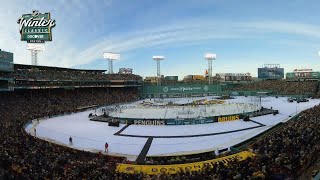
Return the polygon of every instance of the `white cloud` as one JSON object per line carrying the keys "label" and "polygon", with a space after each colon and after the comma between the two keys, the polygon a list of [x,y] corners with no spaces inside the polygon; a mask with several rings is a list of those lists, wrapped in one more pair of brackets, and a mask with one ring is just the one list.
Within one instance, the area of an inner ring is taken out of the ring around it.
{"label": "white cloud", "polygon": [[[125,53],[143,48],[160,47],[164,49],[175,46],[185,46],[190,43],[193,44],[220,39],[263,39],[265,34],[275,34],[280,33],[288,36],[312,39],[313,43],[305,42],[301,42],[306,46],[310,46],[315,47],[315,44],[320,41],[320,26],[301,23],[266,20],[243,22],[234,22],[226,20],[202,19],[189,19],[186,21],[173,22],[170,24],[160,24],[156,27],[150,28],[146,25],[140,29],[123,33],[116,33],[116,28],[114,33],[105,35],[105,36],[82,45],[74,44],[72,33],[80,34],[77,29],[72,30],[71,27],[61,27],[57,21],[57,26],[53,31],[54,41],[50,43],[46,43],[46,52],[41,53],[39,63],[43,65],[70,67],[77,65],[87,64],[97,59],[102,59],[102,53],[105,51],[117,51],[121,53]],[[36,6],[35,0],[31,4],[18,11],[14,11],[15,3],[9,3],[2,7],[0,11],[5,13],[0,13],[0,47],[4,50],[15,52],[15,63],[30,64],[30,54],[26,49],[26,43],[20,41],[16,21],[21,14],[30,11],[32,5]],[[71,15],[67,13],[70,9],[70,5],[65,7],[60,3],[57,2],[57,7],[63,7],[61,10],[60,19],[69,19],[68,22],[72,21]],[[74,5],[73,9],[79,9],[78,13],[89,13],[87,5],[82,3],[82,1],[74,1],[70,4]],[[285,45],[287,41],[289,45],[291,41],[273,39],[268,40]],[[105,1],[105,5],[112,5],[112,1]],[[300,40],[296,40],[294,44],[299,44]],[[7,9],[12,9],[12,11],[4,11]],[[93,32],[99,30],[93,28]]]}
{"label": "white cloud", "polygon": [[[157,46],[169,47],[173,44],[179,43],[183,45],[187,43],[192,43],[200,41],[219,39],[263,38],[262,34],[269,33],[282,33],[306,36],[319,39],[320,35],[320,27],[306,24],[302,24],[283,22],[270,21],[266,24],[258,22],[244,22],[240,23],[224,22],[210,24],[208,21],[201,21],[196,25],[191,22],[188,24],[180,24],[178,23],[172,26],[158,28],[135,33],[120,34],[114,37],[106,39],[90,47],[86,48],[79,53],[77,57],[78,63],[87,63],[94,59],[101,58],[102,51],[110,50],[119,51],[123,53],[133,50]],[[206,23],[205,27],[201,26]]]}
{"label": "white cloud", "polygon": [[246,27],[250,29],[266,32],[273,32],[284,33],[293,34],[311,37],[316,38],[320,38],[320,26],[316,25],[307,24],[301,23],[292,22],[272,21],[268,20],[266,21],[252,22],[244,23],[240,23],[241,27]]}

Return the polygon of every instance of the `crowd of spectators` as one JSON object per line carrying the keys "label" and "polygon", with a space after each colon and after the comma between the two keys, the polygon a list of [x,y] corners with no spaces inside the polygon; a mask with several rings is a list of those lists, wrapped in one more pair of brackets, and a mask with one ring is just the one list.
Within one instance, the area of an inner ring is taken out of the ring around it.
{"label": "crowd of spectators", "polygon": [[279,95],[315,95],[318,91],[319,82],[314,81],[294,82],[290,81],[280,80],[265,80],[263,81],[255,82],[243,84],[238,84],[240,85],[231,88],[228,90],[235,91],[239,91],[254,90],[254,91],[258,90],[262,91],[264,90],[268,90],[273,91]]}
{"label": "crowd of spectators", "polygon": [[134,81],[116,82],[96,81],[49,81],[36,81],[20,80],[16,80],[14,83],[14,87],[18,89],[25,88],[44,88],[42,89],[49,88],[55,88],[60,87],[58,88],[73,87],[79,87],[83,88],[88,87],[108,87],[114,85],[132,86],[133,85],[142,85]]}
{"label": "crowd of spectators", "polygon": [[[136,100],[138,96],[137,90],[129,89],[94,89],[64,90],[51,90],[50,94],[47,90],[12,92],[0,93],[0,115],[1,119],[0,124],[0,178],[9,179],[39,179],[44,178],[53,179],[57,178],[68,179],[79,179],[83,178],[94,179],[214,179],[278,179],[295,178],[297,173],[313,161],[320,149],[320,118],[320,106],[304,111],[297,120],[289,121],[276,131],[270,134],[255,144],[251,146],[250,150],[258,155],[257,156],[240,162],[236,160],[227,164],[217,163],[212,167],[204,167],[202,171],[194,172],[185,171],[174,175],[169,175],[164,173],[151,177],[147,175],[139,174],[124,174],[115,172],[114,169],[117,163],[124,160],[121,158],[111,157],[72,149],[38,139],[25,133],[23,127],[29,120],[37,118],[69,112],[76,112],[77,108],[85,106]],[[157,164],[164,164],[187,163],[183,158],[177,158],[173,161],[168,158]],[[208,159],[203,155],[198,155],[200,161]]]}
{"label": "crowd of spectators", "polygon": [[51,67],[35,67],[24,65],[15,65],[15,69],[14,72],[0,72],[0,80],[4,78],[9,79],[9,83],[4,83],[4,88],[9,85],[10,87],[21,88],[41,89],[50,88],[78,87],[108,87],[111,85],[121,85],[125,86],[130,85],[141,85],[142,78],[140,76],[132,74],[122,74],[118,73],[112,74],[106,74],[105,71],[99,70],[81,70],[61,68]]}
{"label": "crowd of spectators", "polygon": [[[305,111],[295,120],[291,120],[261,140],[251,146],[249,150],[258,155],[240,162],[235,160],[227,164],[217,163],[213,166],[204,167],[202,171],[192,172],[187,171],[172,175],[162,173],[152,177],[142,174],[124,174],[115,172],[116,163],[122,162],[124,158],[106,156],[102,154],[98,154],[76,150],[65,147],[30,136],[23,130],[23,126],[30,120],[43,117],[72,112],[76,112],[79,108],[94,105],[112,104],[137,100],[139,95],[137,89],[133,88],[83,88],[68,90],[63,89],[39,90],[28,90],[9,92],[0,92],[0,179],[126,179],[240,179],[293,179],[301,171],[317,158],[320,151],[320,105]],[[264,81],[251,84],[241,85],[232,90],[275,90],[284,95],[316,93],[318,84],[315,82]],[[161,159],[157,158],[148,159],[149,164],[173,164],[207,160],[215,157],[214,153],[193,155],[190,159],[183,157],[169,157]]]}
{"label": "crowd of spectators", "polygon": [[121,162],[124,158],[111,157],[93,153],[76,150],[54,144],[53,143],[41,140],[29,135],[23,130],[23,126],[29,121],[33,119],[69,112],[76,112],[79,108],[91,105],[97,105],[110,104],[136,100],[138,97],[138,93],[136,89],[128,88],[110,88],[106,89],[100,88],[92,88],[88,89],[64,90],[35,90],[8,92],[1,92],[0,95],[0,159],[0,179],[61,179],[79,179],[84,178],[99,179],[112,179],[113,173],[116,163]]}
{"label": "crowd of spectators", "polygon": [[287,176],[292,177],[300,171],[305,167],[307,167],[310,163],[314,162],[316,158],[319,158],[320,146],[320,105],[319,105],[305,111],[299,116],[297,120],[293,120],[286,123],[286,125],[282,127],[282,129],[271,134],[266,138],[253,145],[252,148],[253,152],[259,154],[259,159],[261,163],[266,166],[269,172],[268,174],[275,174],[282,177]]}

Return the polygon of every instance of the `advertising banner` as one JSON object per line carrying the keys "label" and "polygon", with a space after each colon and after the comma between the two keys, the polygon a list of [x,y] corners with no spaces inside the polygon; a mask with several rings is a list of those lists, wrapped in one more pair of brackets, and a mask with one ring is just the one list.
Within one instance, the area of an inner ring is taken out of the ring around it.
{"label": "advertising banner", "polygon": [[144,86],[143,91],[144,94],[192,94],[190,93],[197,94],[201,94],[216,93],[222,90],[220,85],[195,85],[189,84],[191,85],[178,85],[172,86],[174,85],[164,86]]}
{"label": "advertising banner", "polygon": [[164,80],[165,79],[167,81],[178,81],[178,76],[165,76]]}
{"label": "advertising banner", "polygon": [[164,172],[168,174],[176,174],[182,171],[200,171],[205,166],[210,166],[212,167],[215,163],[219,162],[223,162],[226,165],[228,165],[228,162],[237,159],[238,161],[242,161],[250,157],[253,157],[257,155],[248,151],[243,151],[243,152],[215,159],[204,161],[199,162],[182,164],[166,165],[141,165],[123,164],[119,164],[117,167],[116,171],[118,172],[132,174],[137,174],[141,172],[145,174],[151,175],[155,175]]}
{"label": "advertising banner", "polygon": [[242,115],[230,115],[226,116],[221,116],[215,117],[217,123],[218,122],[223,122],[230,121],[239,120],[243,118]]}
{"label": "advertising banner", "polygon": [[166,122],[163,120],[134,120],[133,123],[135,125],[154,125],[158,126],[162,125],[166,125]]}

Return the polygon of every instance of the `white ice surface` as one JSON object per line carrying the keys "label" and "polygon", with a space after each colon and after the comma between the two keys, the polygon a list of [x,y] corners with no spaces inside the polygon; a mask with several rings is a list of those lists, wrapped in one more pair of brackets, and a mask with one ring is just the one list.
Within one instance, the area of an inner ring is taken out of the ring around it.
{"label": "white ice surface", "polygon": [[261,123],[267,125],[273,125],[277,124],[281,122],[285,122],[304,110],[314,107],[315,105],[319,105],[320,101],[319,99],[309,99],[309,102],[304,102],[298,103],[294,101],[293,103],[287,102],[287,97],[281,97],[277,98],[273,97],[269,97],[267,98],[262,98],[262,106],[266,108],[270,108],[272,107],[274,109],[279,110],[279,114],[275,115],[267,115],[258,117],[250,118],[253,120]]}
{"label": "white ice surface", "polygon": [[106,141],[109,145],[109,152],[112,154],[120,153],[121,154],[135,155],[140,153],[147,139],[145,138],[136,138],[130,137],[114,136],[113,134],[120,130],[125,124],[121,124],[120,127],[116,127],[108,126],[108,124],[103,122],[90,121],[88,117],[87,117],[90,112],[87,111],[65,116],[56,117],[41,121],[40,124],[36,126],[37,132],[37,136],[51,139],[60,142],[64,144],[68,144],[70,135],[73,139],[73,147],[76,148],[90,150],[92,149],[97,150],[104,150],[104,145]]}
{"label": "white ice surface", "polygon": [[[71,135],[73,139],[73,143],[72,147],[83,150],[95,151],[100,150],[104,151],[104,143],[108,141],[110,154],[117,154],[137,156],[141,151],[147,140],[146,138],[115,136],[114,134],[124,126],[122,123],[119,127],[110,127],[107,123],[101,122],[90,121],[88,115],[91,111],[86,112],[76,113],[69,115],[56,117],[43,120],[36,126],[38,137],[43,138],[64,144],[68,146],[68,140]],[[279,98],[270,97],[266,98],[262,98],[262,106],[279,110],[280,114],[275,116],[269,115],[252,118],[252,120],[265,124],[266,126],[249,130],[212,136],[195,137],[185,138],[154,138],[148,154],[150,156],[181,153],[190,153],[194,151],[217,150],[227,148],[252,137],[281,122],[289,120],[289,115],[293,116],[301,111],[312,107],[320,103],[320,99],[310,99],[310,102],[298,103],[294,102],[290,103],[285,100],[288,98]],[[121,134],[131,134],[152,136],[161,135],[170,135],[174,136],[185,135],[193,135],[229,131],[258,125],[251,122],[235,121],[230,122],[226,122],[197,125],[163,126],[130,126]],[[244,102],[245,97],[239,97],[231,102]],[[126,105],[134,107],[138,102]],[[29,125],[26,131],[31,131],[31,126]],[[188,99],[179,99],[179,101],[188,101]],[[140,110],[137,114],[146,110]]]}
{"label": "white ice surface", "polygon": [[234,145],[244,141],[266,130],[271,127],[264,126],[264,127],[257,128],[249,130],[212,136],[195,137],[185,138],[157,138],[153,139],[152,145],[149,150],[147,156],[153,156],[170,155],[187,153],[199,151],[214,151],[230,147]]}

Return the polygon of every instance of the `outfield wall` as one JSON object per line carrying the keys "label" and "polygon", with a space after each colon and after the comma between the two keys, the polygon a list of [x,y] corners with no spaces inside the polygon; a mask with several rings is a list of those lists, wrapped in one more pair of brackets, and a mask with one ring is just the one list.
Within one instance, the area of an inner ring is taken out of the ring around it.
{"label": "outfield wall", "polygon": [[181,85],[159,86],[150,86],[152,85],[143,86],[141,97],[144,98],[183,98],[211,96],[227,95],[240,96],[253,96],[257,95],[257,92],[266,92],[269,94],[276,94],[275,92],[268,90],[245,91],[226,91],[228,90],[224,90],[231,85],[226,84],[206,85],[201,85],[192,84],[188,85]]}
{"label": "outfield wall", "polygon": [[186,97],[199,97],[210,94],[215,95],[219,92],[221,92],[221,85],[201,85],[191,84],[189,85],[184,85],[156,86],[143,86],[142,96],[145,98],[167,98]]}

